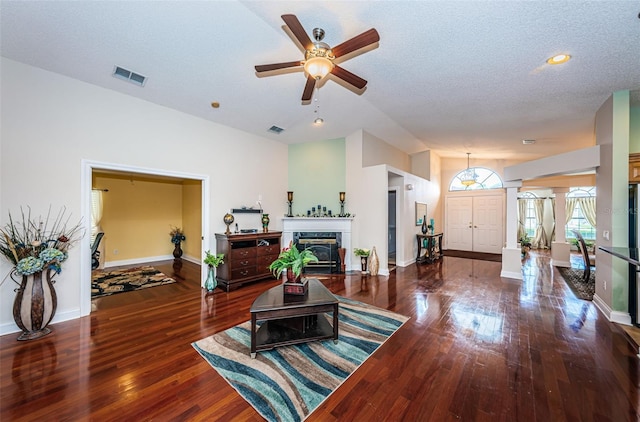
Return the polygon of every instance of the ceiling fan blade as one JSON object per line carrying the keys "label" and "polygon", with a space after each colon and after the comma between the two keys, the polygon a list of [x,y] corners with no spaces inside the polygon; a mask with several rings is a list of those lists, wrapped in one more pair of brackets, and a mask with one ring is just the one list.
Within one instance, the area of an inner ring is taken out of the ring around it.
{"label": "ceiling fan blade", "polygon": [[379,33],[373,28],[367,31],[366,31],[361,34],[346,41],[332,48],[332,52],[336,58],[343,56],[352,52],[368,46],[372,44],[376,43],[380,40]]}
{"label": "ceiling fan blade", "polygon": [[332,74],[353,86],[359,89],[363,89],[367,85],[367,81],[335,64],[331,72]]}
{"label": "ceiling fan blade", "polygon": [[301,100],[304,102],[310,101],[312,97],[313,91],[315,87],[316,81],[316,79],[311,76],[308,76],[307,80],[302,96]]}
{"label": "ceiling fan blade", "polygon": [[295,61],[293,62],[277,63],[273,64],[263,65],[256,65],[255,68],[256,72],[260,73],[261,72],[266,72],[275,70],[288,68],[302,66],[304,62],[300,61]]}
{"label": "ceiling fan blade", "polygon": [[304,49],[308,50],[312,48],[313,44],[311,40],[303,27],[296,16],[292,14],[287,14],[281,16],[284,21],[298,41],[299,41]]}

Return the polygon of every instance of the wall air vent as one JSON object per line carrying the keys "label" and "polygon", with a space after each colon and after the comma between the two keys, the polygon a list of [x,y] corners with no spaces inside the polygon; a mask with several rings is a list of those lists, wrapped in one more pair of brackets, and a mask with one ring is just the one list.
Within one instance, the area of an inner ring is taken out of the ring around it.
{"label": "wall air vent", "polygon": [[279,134],[284,131],[284,129],[274,125],[269,128],[268,131],[277,134]]}
{"label": "wall air vent", "polygon": [[114,66],[114,70],[112,75],[117,78],[125,80],[142,87],[145,84],[147,77],[141,75],[128,70],[118,66]]}

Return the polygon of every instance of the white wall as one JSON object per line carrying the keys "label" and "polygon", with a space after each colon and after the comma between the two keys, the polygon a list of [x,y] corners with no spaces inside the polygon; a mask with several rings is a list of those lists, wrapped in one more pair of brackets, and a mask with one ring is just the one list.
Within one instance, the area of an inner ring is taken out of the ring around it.
{"label": "white wall", "polygon": [[[90,218],[81,214],[81,160],[88,160],[154,169],[209,175],[211,182],[210,196],[211,210],[210,232],[203,235],[213,238],[215,233],[224,231],[223,216],[230,208],[254,203],[261,194],[264,211],[276,215],[286,214],[285,193],[287,189],[287,149],[286,145],[197,118],[160,106],[33,67],[2,58],[1,65],[0,191],[0,226],[8,222],[8,212],[18,213],[21,206],[30,206],[36,214],[46,213],[50,205],[55,210],[65,205],[75,218]],[[79,316],[80,302],[80,283],[90,283],[80,277],[80,247],[74,247],[57,280],[58,310],[54,322]],[[11,313],[15,285],[7,278],[0,287],[0,334],[17,330]],[[0,258],[0,275],[3,279],[11,267],[6,260]],[[281,229],[281,220],[273,218],[269,227],[273,230]],[[90,242],[87,235],[82,242]]]}

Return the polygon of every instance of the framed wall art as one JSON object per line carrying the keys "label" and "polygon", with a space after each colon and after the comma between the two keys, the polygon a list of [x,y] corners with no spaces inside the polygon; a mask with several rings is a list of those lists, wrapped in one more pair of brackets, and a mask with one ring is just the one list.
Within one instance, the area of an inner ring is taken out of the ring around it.
{"label": "framed wall art", "polygon": [[417,202],[416,200],[415,205],[415,210],[416,214],[415,219],[416,223],[414,225],[419,226],[423,224],[423,220],[427,214],[427,204],[425,203]]}

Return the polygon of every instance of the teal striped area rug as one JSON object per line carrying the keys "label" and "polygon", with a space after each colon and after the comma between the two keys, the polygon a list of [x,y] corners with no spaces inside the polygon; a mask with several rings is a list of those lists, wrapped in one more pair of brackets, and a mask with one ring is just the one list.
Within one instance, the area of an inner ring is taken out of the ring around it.
{"label": "teal striped area rug", "polygon": [[[339,300],[339,341],[335,345],[332,339],[276,348],[258,353],[255,359],[250,359],[250,325],[249,321],[193,343],[194,347],[228,383],[268,421],[302,421],[334,391],[378,348],[410,318],[389,311],[359,302],[336,296]],[[323,316],[331,319],[330,313]]]}

